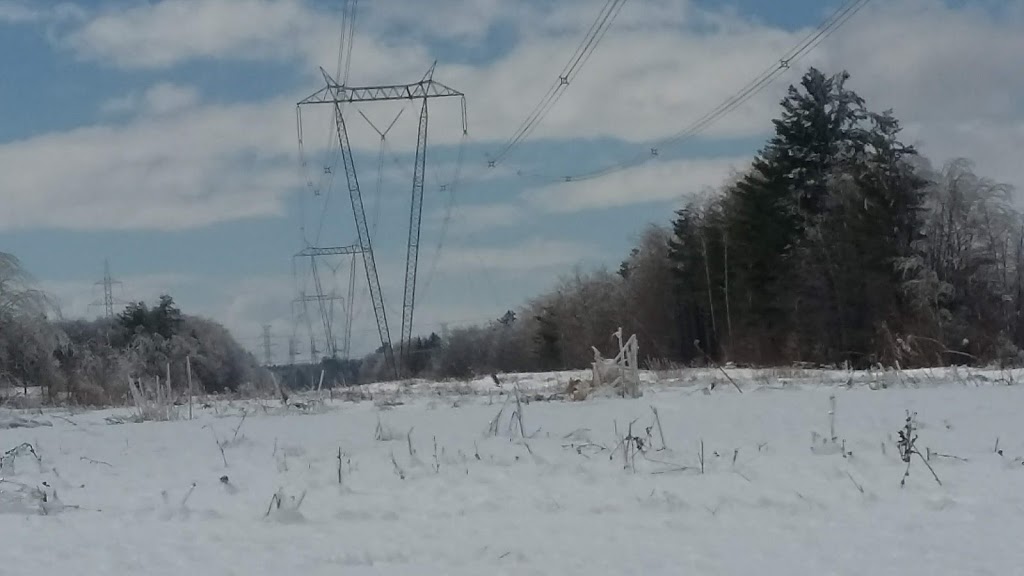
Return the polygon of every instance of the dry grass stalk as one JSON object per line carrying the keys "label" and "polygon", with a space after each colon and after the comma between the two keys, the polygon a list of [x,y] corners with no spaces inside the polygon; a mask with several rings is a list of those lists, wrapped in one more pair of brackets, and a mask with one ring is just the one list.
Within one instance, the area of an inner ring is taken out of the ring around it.
{"label": "dry grass stalk", "polygon": [[663,446],[658,450],[666,450],[667,448],[663,431],[658,411],[656,407],[652,405],[651,408],[655,419],[655,423],[659,434],[659,438]]}
{"label": "dry grass stalk", "polygon": [[393,452],[391,454],[391,462],[392,462],[395,474],[402,480],[406,478],[404,470],[401,468],[396,459]]}
{"label": "dry grass stalk", "polygon": [[698,457],[699,459],[700,470],[701,474],[705,474],[705,467],[704,444],[702,438],[700,441],[700,449]]}
{"label": "dry grass stalk", "polygon": [[903,487],[907,478],[910,474],[910,466],[912,457],[915,453],[926,466],[932,474],[936,482],[941,486],[942,483],[926,458],[920,453],[915,444],[918,437],[916,433],[917,427],[915,419],[916,413],[911,415],[908,410],[905,422],[904,428],[899,431],[899,436],[898,447],[900,451],[901,458],[907,465],[904,475],[899,486]]}

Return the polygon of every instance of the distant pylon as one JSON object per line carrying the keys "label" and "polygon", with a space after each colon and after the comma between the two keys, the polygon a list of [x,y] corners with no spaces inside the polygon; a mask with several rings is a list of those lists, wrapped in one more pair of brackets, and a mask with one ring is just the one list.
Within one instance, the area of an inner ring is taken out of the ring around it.
{"label": "distant pylon", "polygon": [[[104,307],[105,317],[109,318],[113,318],[115,314],[114,307],[116,301],[113,294],[113,285],[122,283],[113,279],[110,268],[109,260],[104,259],[104,275],[102,280],[95,284],[103,287],[103,295],[102,304]],[[99,305],[101,302],[93,302],[93,305]]]}
{"label": "distant pylon", "polygon": [[295,336],[290,336],[288,342],[288,351],[289,365],[294,365],[296,362],[296,358],[298,354],[297,339]]}
{"label": "distant pylon", "polygon": [[265,366],[271,366],[273,362],[271,332],[271,325],[265,323],[262,327],[263,350],[264,358],[264,362]]}

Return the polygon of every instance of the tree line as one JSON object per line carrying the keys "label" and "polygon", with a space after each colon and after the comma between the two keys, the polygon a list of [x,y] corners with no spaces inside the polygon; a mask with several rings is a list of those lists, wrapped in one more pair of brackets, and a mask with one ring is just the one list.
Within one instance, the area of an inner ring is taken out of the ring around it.
{"label": "tree line", "polygon": [[165,384],[169,368],[172,388],[181,394],[187,389],[189,366],[195,392],[240,392],[245,387],[268,388],[273,386],[268,372],[259,366],[252,354],[243,349],[223,326],[208,319],[182,313],[170,296],[165,295],[152,307],[141,301],[130,303],[114,318],[64,320],[48,295],[34,288],[30,277],[15,256],[0,252],[0,399],[20,390],[26,398],[32,390],[39,390],[42,401],[53,404],[98,405],[122,404],[128,401],[129,382],[135,378],[152,383],[159,377]]}
{"label": "tree line", "polygon": [[[901,138],[902,126],[891,110],[873,111],[849,85],[849,73],[829,75],[811,67],[782,99],[773,134],[745,169],[711,191],[679,191],[685,200],[664,224],[650,224],[618,269],[576,270],[560,279],[554,288],[486,325],[453,330],[418,358],[412,372],[425,376],[457,377],[501,371],[539,371],[589,367],[595,346],[607,356],[613,355],[611,334],[619,327],[639,337],[641,353],[649,365],[723,363],[760,366],[800,363],[854,367],[939,366],[953,364],[1020,364],[1024,337],[1024,218],[1013,202],[1011,187],[976,174],[970,162],[960,159],[937,168]],[[379,353],[364,361],[365,379],[384,376]]]}

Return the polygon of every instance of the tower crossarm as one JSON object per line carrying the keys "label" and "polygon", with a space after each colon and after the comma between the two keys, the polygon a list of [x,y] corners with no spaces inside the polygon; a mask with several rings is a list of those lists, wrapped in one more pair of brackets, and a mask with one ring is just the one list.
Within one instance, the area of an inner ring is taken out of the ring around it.
{"label": "tower crossarm", "polygon": [[312,95],[299,102],[300,105],[313,104],[335,104],[353,102],[412,100],[427,98],[456,97],[464,97],[463,93],[432,79],[425,79],[415,83],[356,87],[342,86],[325,74],[327,85]]}
{"label": "tower crossarm", "polygon": [[294,299],[293,298],[293,303],[303,303],[327,301],[344,301],[343,297],[336,295],[303,295]]}
{"label": "tower crossarm", "polygon": [[364,252],[363,248],[358,245],[349,245],[351,246],[328,247],[307,247],[295,255],[297,257],[313,257],[324,256],[345,255],[360,254]]}

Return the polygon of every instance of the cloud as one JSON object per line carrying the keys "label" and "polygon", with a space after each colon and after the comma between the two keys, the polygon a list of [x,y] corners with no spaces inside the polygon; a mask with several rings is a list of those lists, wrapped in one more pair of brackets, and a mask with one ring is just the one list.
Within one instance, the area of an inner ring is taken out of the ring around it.
{"label": "cloud", "polygon": [[213,295],[212,299],[216,304],[210,308],[216,311],[219,321],[234,334],[237,339],[262,358],[260,337],[263,325],[271,325],[272,334],[277,336],[274,342],[276,358],[281,359],[286,353],[287,336],[291,335],[293,328],[290,303],[295,296],[292,277],[278,274],[247,277],[226,282],[221,278],[208,283],[207,291]]}
{"label": "cloud", "polygon": [[160,83],[147,90],[144,96],[146,110],[155,114],[164,114],[191,107],[199,101],[199,92],[195,87],[187,86],[181,86],[169,83]]}
{"label": "cloud", "polygon": [[102,12],[66,38],[67,45],[76,50],[85,59],[111,63],[124,68],[163,68],[198,58],[223,57],[251,60],[270,60],[294,56],[297,46],[296,33],[301,32],[307,19],[307,10],[303,3],[295,1],[243,0],[164,0],[158,2]]}
{"label": "cloud", "polygon": [[193,86],[180,85],[167,82],[162,82],[149,87],[140,95],[136,92],[131,92],[123,96],[113,98],[101,104],[101,111],[110,114],[141,112],[153,115],[163,115],[193,107],[199,103],[200,97],[199,90]]}
{"label": "cloud", "polygon": [[[194,107],[170,116],[144,116],[120,126],[99,125],[43,135],[0,145],[0,183],[5,191],[5,209],[0,216],[0,230],[33,228],[174,230],[202,226],[221,221],[282,214],[284,197],[298,188],[297,160],[293,152],[294,119],[289,101],[272,101],[268,103]],[[167,107],[187,101],[187,92],[172,94],[147,99],[147,107]],[[54,158],[60,158],[61,170],[51,170]]]}
{"label": "cloud", "polygon": [[439,260],[439,269],[447,271],[483,269],[514,271],[529,271],[543,268],[573,265],[584,259],[596,256],[595,250],[584,244],[570,241],[539,238],[531,238],[514,245],[501,247],[479,247],[457,246],[446,248]]}
{"label": "cloud", "polygon": [[1024,115],[1024,100],[1019,97],[1024,88],[1024,77],[1006,71],[1024,68],[1024,9],[1020,3],[1006,2],[1006,11],[970,5],[955,8],[939,0],[904,0],[874,4],[850,22],[846,30],[829,40],[828,45],[808,58],[804,64],[816,64],[832,70],[847,69],[852,73],[851,85],[875,108],[893,107],[896,115],[906,121],[945,122],[977,117],[1000,118]]}
{"label": "cloud", "polygon": [[669,201],[677,201],[684,196],[722,185],[732,173],[743,170],[750,162],[749,157],[737,158],[718,158],[661,162],[657,161],[620,171],[599,179],[554,184],[523,192],[524,199],[541,210],[552,213],[571,213],[587,210],[606,209],[634,204]]}
{"label": "cloud", "polygon": [[[453,207],[449,215],[448,228],[449,234],[456,233],[467,234],[482,231],[519,225],[525,221],[528,213],[524,208],[514,204],[504,203],[496,203],[494,204],[470,204]],[[439,209],[430,216],[430,223],[437,226],[442,226],[446,214],[445,210]]]}
{"label": "cloud", "polygon": [[[84,61],[129,70],[166,70],[185,63],[204,60],[228,60],[252,62],[298,62],[307,68],[307,77],[319,80],[318,66],[334,71],[336,67],[341,20],[339,11],[317,8],[313,2],[300,0],[160,0],[124,9],[103,9],[81,26],[64,35],[58,43]],[[421,46],[385,41],[371,34],[359,33],[355,38],[352,72],[370,83],[386,82],[394,73],[402,76],[421,75],[431,61]]]}
{"label": "cloud", "polygon": [[74,4],[66,3],[59,3],[55,5],[47,5],[37,0],[33,2],[18,0],[0,0],[0,24],[25,24],[80,19],[84,17],[84,12]]}
{"label": "cloud", "polygon": [[139,98],[137,92],[132,92],[124,95],[111,98],[103,102],[100,107],[100,111],[106,114],[120,114],[133,112],[138,109],[139,103]]}
{"label": "cloud", "polygon": [[4,1],[0,3],[0,23],[9,23],[13,24],[37,21],[43,17],[43,13],[36,8],[26,3],[15,1]]}
{"label": "cloud", "polygon": [[985,121],[984,120],[924,126],[914,124],[907,126],[908,137],[919,141],[919,152],[931,159],[936,166],[950,160],[962,157],[971,161],[979,175],[1004,183],[1014,185],[1018,191],[1017,200],[1024,206],[1024,199],[1019,194],[1024,191],[1024,165],[1020,161],[1019,151],[1024,149],[1024,119],[1007,122]]}

